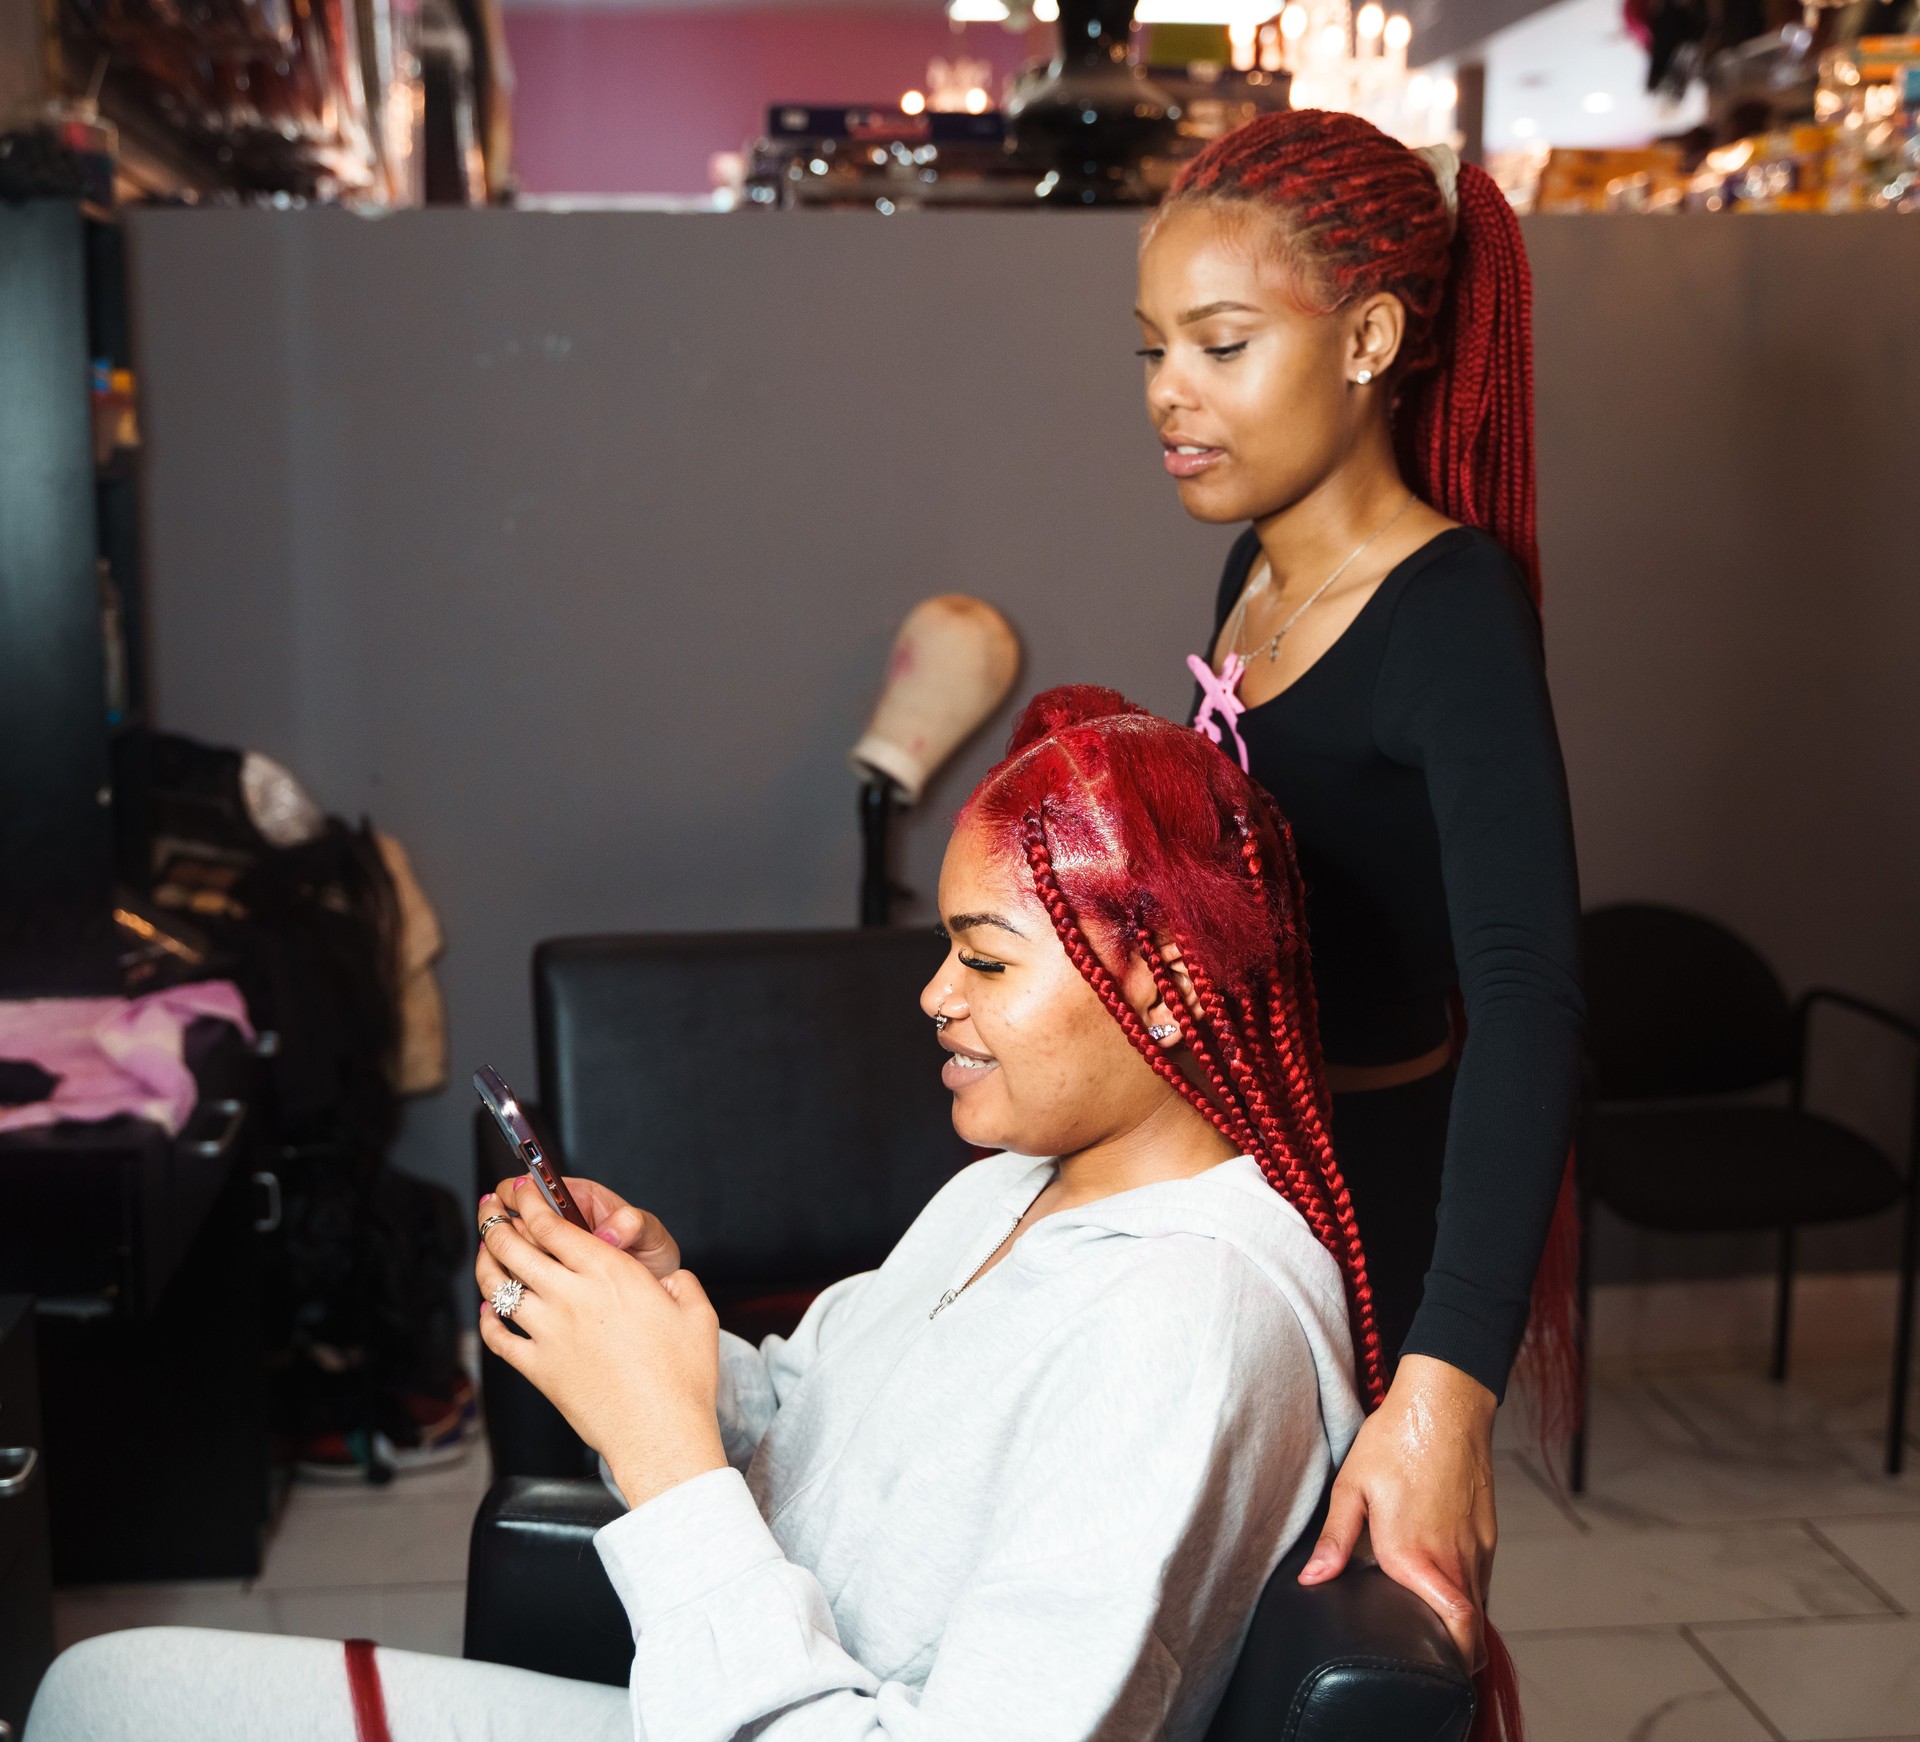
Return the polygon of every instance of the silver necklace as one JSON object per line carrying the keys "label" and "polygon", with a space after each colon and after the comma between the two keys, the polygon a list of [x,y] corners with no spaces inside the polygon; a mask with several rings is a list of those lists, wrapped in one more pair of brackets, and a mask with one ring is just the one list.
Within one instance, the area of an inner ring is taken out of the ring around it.
{"label": "silver necklace", "polygon": [[1360,544],[1348,556],[1286,619],[1261,648],[1242,653],[1239,647],[1240,636],[1243,631],[1249,603],[1254,592],[1265,588],[1271,581],[1271,563],[1266,564],[1258,583],[1245,589],[1238,604],[1231,650],[1240,656],[1244,667],[1259,653],[1264,652],[1270,663],[1276,660],[1280,642],[1305,613],[1327,592],[1365,551],[1395,525],[1416,499],[1411,491],[1394,513]]}

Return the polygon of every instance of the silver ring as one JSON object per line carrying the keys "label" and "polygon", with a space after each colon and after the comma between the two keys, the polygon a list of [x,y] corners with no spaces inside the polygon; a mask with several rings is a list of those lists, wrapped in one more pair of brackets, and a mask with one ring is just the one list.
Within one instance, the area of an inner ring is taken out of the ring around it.
{"label": "silver ring", "polygon": [[523,1300],[524,1286],[518,1279],[505,1278],[494,1287],[490,1299],[490,1303],[496,1316],[504,1320],[511,1320]]}
{"label": "silver ring", "polygon": [[483,1244],[487,1232],[492,1226],[498,1223],[509,1222],[514,1218],[508,1214],[503,1212],[491,1215],[480,1224],[478,1232],[480,1240]]}

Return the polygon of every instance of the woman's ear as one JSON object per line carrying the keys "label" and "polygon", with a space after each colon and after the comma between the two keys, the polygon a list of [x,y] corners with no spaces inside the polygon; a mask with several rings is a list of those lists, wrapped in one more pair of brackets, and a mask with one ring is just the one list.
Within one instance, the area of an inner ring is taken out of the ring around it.
{"label": "woman's ear", "polygon": [[[1144,956],[1135,956],[1125,990],[1129,1001],[1163,1051],[1172,1052],[1185,1045],[1180,1023],[1163,998]],[[1158,938],[1156,944],[1161,962],[1183,1005],[1191,1009],[1195,996],[1194,986],[1178,945],[1169,938]]]}
{"label": "woman's ear", "polygon": [[1364,299],[1349,312],[1351,341],[1345,367],[1349,381],[1357,387],[1382,380],[1396,359],[1404,339],[1406,326],[1406,311],[1399,298],[1388,292],[1381,292]]}

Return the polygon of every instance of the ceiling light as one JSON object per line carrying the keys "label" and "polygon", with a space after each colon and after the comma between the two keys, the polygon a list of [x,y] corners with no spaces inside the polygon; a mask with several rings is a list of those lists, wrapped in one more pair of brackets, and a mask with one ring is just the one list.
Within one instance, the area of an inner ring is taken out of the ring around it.
{"label": "ceiling light", "polygon": [[984,22],[996,23],[1007,21],[1010,12],[1003,0],[950,0],[947,10],[947,15],[951,21],[959,23]]}
{"label": "ceiling light", "polygon": [[1356,33],[1361,41],[1370,41],[1381,36],[1385,25],[1384,8],[1372,0],[1360,8],[1355,20]]}
{"label": "ceiling light", "polygon": [[1058,0],[1034,0],[1031,10],[1031,17],[1038,23],[1056,23],[1059,16]]}
{"label": "ceiling light", "polygon": [[1395,14],[1387,18],[1384,27],[1384,41],[1389,51],[1402,51],[1410,44],[1412,32],[1411,22],[1405,15]]}
{"label": "ceiling light", "polygon": [[926,99],[924,93],[916,89],[910,89],[901,96],[899,107],[906,115],[918,115],[925,111]]}

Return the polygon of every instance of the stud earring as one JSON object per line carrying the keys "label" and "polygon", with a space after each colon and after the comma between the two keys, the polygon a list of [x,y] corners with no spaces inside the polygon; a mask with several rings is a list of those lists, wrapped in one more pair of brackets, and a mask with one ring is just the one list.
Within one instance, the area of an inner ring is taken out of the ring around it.
{"label": "stud earring", "polygon": [[1355,379],[1355,384],[1364,386],[1370,383],[1374,377],[1374,371],[1364,368],[1357,372]]}
{"label": "stud earring", "polygon": [[1181,1033],[1177,1024],[1169,1023],[1149,1026],[1147,1031],[1151,1039],[1163,1044],[1177,1037]]}

